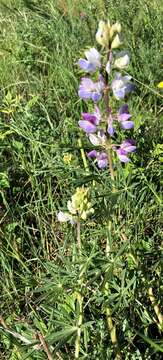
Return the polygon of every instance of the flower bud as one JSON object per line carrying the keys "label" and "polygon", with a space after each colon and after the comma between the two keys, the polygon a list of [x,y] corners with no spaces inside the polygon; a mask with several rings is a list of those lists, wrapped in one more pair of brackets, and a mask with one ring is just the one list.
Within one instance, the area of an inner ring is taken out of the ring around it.
{"label": "flower bud", "polygon": [[119,47],[120,45],[121,47],[122,42],[118,33],[113,40],[111,46],[112,49],[115,49]]}
{"label": "flower bud", "polygon": [[99,24],[98,30],[96,34],[96,40],[99,44],[103,46],[107,46],[109,41],[109,28],[107,23],[103,21],[100,21]]}

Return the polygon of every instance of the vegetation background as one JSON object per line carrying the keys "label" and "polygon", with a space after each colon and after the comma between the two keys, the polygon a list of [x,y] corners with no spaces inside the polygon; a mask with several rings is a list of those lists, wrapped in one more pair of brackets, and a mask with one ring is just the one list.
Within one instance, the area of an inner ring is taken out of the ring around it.
{"label": "vegetation background", "polygon": [[[67,201],[79,185],[91,186],[93,180],[96,185],[92,191],[95,214],[82,228],[82,241],[84,245],[85,263],[85,304],[84,311],[85,315],[80,359],[114,359],[114,351],[107,329],[103,306],[109,303],[117,329],[119,345],[124,359],[162,359],[163,345],[160,325],[148,293],[149,287],[152,287],[156,303],[161,308],[161,295],[163,291],[161,280],[161,235],[161,164],[163,160],[162,130],[161,117],[163,92],[156,86],[162,79],[161,57],[162,25],[162,0],[110,0],[106,1],[94,0],[0,0],[0,6],[0,248],[0,269],[1,273],[0,292],[0,359],[19,360],[47,359],[47,354],[43,348],[39,349],[34,346],[38,341],[38,333],[44,337],[55,359],[73,359],[76,316],[76,292],[78,280],[79,264],[76,258],[75,231],[70,225],[62,225],[57,222],[56,215],[58,209],[66,207]],[[134,137],[137,141],[138,151],[134,156],[132,163],[125,167],[119,165],[117,173],[117,194],[112,193],[108,171],[99,171],[95,167],[86,172],[82,159],[78,139],[81,139],[84,149],[88,150],[88,144],[78,129],[78,122],[81,111],[86,107],[77,96],[80,74],[76,64],[86,47],[95,45],[95,34],[99,19],[108,18],[112,21],[118,21],[122,23],[126,45],[131,54],[131,63],[129,70],[136,85],[136,91],[129,101],[129,106],[135,122]],[[104,254],[105,237],[109,237],[111,249],[110,258],[106,260]],[[110,285],[110,295],[106,298],[102,290],[104,278],[104,272]],[[107,219],[113,217],[113,208],[118,215],[114,220],[114,227],[111,232],[106,225]],[[20,334],[33,344],[24,344],[13,332]],[[122,238],[121,234],[124,229],[126,235]]]}

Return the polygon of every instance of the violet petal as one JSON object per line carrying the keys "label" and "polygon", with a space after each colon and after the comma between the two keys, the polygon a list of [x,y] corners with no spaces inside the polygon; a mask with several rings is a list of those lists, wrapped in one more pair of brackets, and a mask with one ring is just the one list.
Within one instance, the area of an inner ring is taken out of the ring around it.
{"label": "violet petal", "polygon": [[121,124],[121,128],[125,129],[126,130],[134,128],[134,122],[132,121],[122,121]]}
{"label": "violet petal", "polygon": [[108,163],[108,158],[106,153],[104,152],[100,153],[97,157],[97,160],[98,166],[100,169],[105,168],[107,167]]}
{"label": "violet petal", "polygon": [[97,154],[96,150],[93,150],[89,152],[88,151],[87,156],[90,158],[96,158]]}
{"label": "violet petal", "polygon": [[127,113],[121,113],[123,114],[119,114],[118,117],[119,121],[127,121],[130,117],[131,119],[131,114]]}
{"label": "violet petal", "polygon": [[97,102],[101,99],[102,95],[101,93],[96,92],[92,92],[92,93],[91,97],[94,102]]}
{"label": "violet petal", "polygon": [[127,152],[120,148],[120,149],[117,150],[117,155],[120,161],[126,163],[130,161],[130,160],[127,156],[127,154],[126,156]]}
{"label": "violet petal", "polygon": [[92,133],[96,132],[96,126],[89,121],[83,120],[82,120],[77,123],[79,123],[79,127],[83,129],[86,133]]}
{"label": "violet petal", "polygon": [[96,67],[88,61],[84,59],[79,59],[78,64],[80,67],[82,69],[87,72],[94,72],[96,71]]}

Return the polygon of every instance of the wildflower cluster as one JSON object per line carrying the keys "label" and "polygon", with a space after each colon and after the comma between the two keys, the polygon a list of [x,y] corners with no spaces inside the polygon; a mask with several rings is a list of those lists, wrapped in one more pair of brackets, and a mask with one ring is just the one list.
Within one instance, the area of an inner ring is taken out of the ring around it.
{"label": "wildflower cluster", "polygon": [[[91,159],[95,159],[99,168],[104,168],[108,166],[108,151],[115,151],[120,161],[126,163],[130,161],[128,154],[136,150],[135,142],[128,138],[123,140],[121,144],[115,144],[115,140],[117,137],[117,130],[119,126],[123,130],[127,131],[134,128],[134,123],[131,119],[131,115],[129,111],[128,104],[124,101],[129,93],[134,90],[134,86],[131,81],[131,76],[127,75],[123,76],[120,71],[127,67],[129,65],[130,59],[129,54],[124,51],[117,52],[117,50],[122,44],[121,29],[121,25],[118,23],[111,25],[109,21],[100,21],[98,30],[96,34],[96,40],[102,47],[102,56],[95,48],[85,51],[85,59],[83,58],[79,59],[78,64],[83,71],[94,76],[93,80],[90,76],[82,77],[78,93],[79,97],[85,101],[90,99],[93,101],[94,107],[93,111],[82,113],[82,118],[79,122],[79,126],[86,134],[91,144],[98,147],[99,151],[93,150],[86,155]],[[110,107],[109,98],[112,93],[114,98],[121,102],[118,111]],[[100,109],[96,104],[101,100],[102,100]],[[112,72],[116,71],[114,78],[112,80]]]}
{"label": "wildflower cluster", "polygon": [[79,220],[86,220],[88,216],[89,216],[94,213],[94,208],[93,210],[92,204],[89,200],[89,190],[88,188],[80,187],[81,188],[77,188],[75,194],[73,194],[71,198],[72,199],[67,202],[67,207],[68,211],[64,212],[60,211],[57,215],[58,221],[63,222],[69,222],[72,224],[76,223]]}

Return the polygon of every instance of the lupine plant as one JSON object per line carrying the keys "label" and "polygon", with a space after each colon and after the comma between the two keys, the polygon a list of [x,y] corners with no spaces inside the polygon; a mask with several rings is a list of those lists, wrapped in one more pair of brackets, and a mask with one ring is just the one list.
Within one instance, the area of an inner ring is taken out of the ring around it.
{"label": "lupine plant", "polygon": [[[124,75],[119,71],[123,71],[129,64],[130,60],[129,54],[125,51],[119,51],[123,44],[121,33],[121,26],[119,22],[111,25],[109,20],[107,21],[100,21],[96,37],[97,42],[102,48],[101,54],[95,47],[85,51],[85,58],[80,58],[78,64],[81,70],[88,75],[82,77],[78,92],[79,97],[86,103],[91,102],[91,111],[81,113],[82,118],[79,122],[79,126],[85,133],[89,141],[94,147],[87,154],[88,158],[96,163],[99,169],[104,169],[108,167],[113,185],[113,192],[115,189],[114,185],[115,175],[113,157],[113,151],[122,163],[127,163],[130,161],[129,154],[136,150],[136,146],[134,140],[125,136],[134,126],[126,99],[129,93],[134,90],[134,86],[129,75]],[[77,189],[71,200],[67,204],[68,212],[64,212],[60,211],[57,215],[59,222],[69,222],[77,226],[77,243],[79,256],[82,257],[82,247],[80,233],[80,223],[95,212],[88,198],[89,189],[84,188],[77,188]],[[77,332],[75,344],[75,359],[78,359],[80,354],[81,331],[83,320],[83,303],[82,288],[83,284],[82,271],[80,267],[79,283],[80,287],[77,298]],[[107,306],[105,309],[107,323],[111,340],[114,347],[115,347],[116,359],[121,359],[121,355],[118,344],[116,332],[116,327],[112,320],[111,309]],[[104,295],[107,296],[109,287],[108,281],[104,287]],[[108,242],[106,244],[106,256],[109,256]],[[111,107],[111,97],[114,101]],[[120,129],[124,134],[119,135]],[[119,143],[118,137],[123,140]],[[110,222],[107,226],[111,226]]]}
{"label": "lupine plant", "polygon": [[[117,22],[111,25],[110,20],[106,21],[100,21],[96,35],[96,41],[101,48],[101,52],[93,47],[85,51],[85,56],[78,61],[78,65],[83,74],[79,87],[78,94],[89,110],[81,114],[81,118],[78,123],[81,131],[85,133],[90,149],[86,154],[86,158],[101,170],[108,168],[112,186],[111,192],[116,193],[116,178],[117,168],[120,162],[125,164],[131,161],[130,155],[136,151],[136,145],[134,140],[130,138],[130,134],[135,125],[127,103],[128,96],[133,92],[135,88],[131,76],[126,73],[126,69],[130,61],[130,57],[128,52],[121,49],[123,45],[123,41],[121,31],[121,24]],[[76,297],[76,316],[75,359],[79,359],[81,352],[82,332],[82,328],[84,320],[84,297],[83,292],[84,286],[83,267],[84,259],[83,246],[81,242],[81,223],[94,214],[94,209],[90,200],[90,189],[83,187],[77,189],[75,193],[67,204],[68,211],[64,212],[60,211],[57,215],[59,222],[69,222],[76,227],[77,238],[78,260],[80,261],[79,270],[78,289]],[[119,347],[116,326],[112,317],[112,310],[109,305],[105,303],[102,307],[104,311],[110,339],[114,348],[115,356],[115,360],[122,359],[122,354]],[[109,295],[109,281],[105,280],[103,288],[103,295],[106,300]],[[106,250],[104,255],[107,262],[110,255],[110,249],[108,241],[106,239]],[[110,219],[106,224],[110,232],[112,231],[112,222]],[[126,239],[126,235],[122,232],[122,237]],[[149,292],[153,290],[150,287]],[[149,298],[152,302],[150,295]]]}

